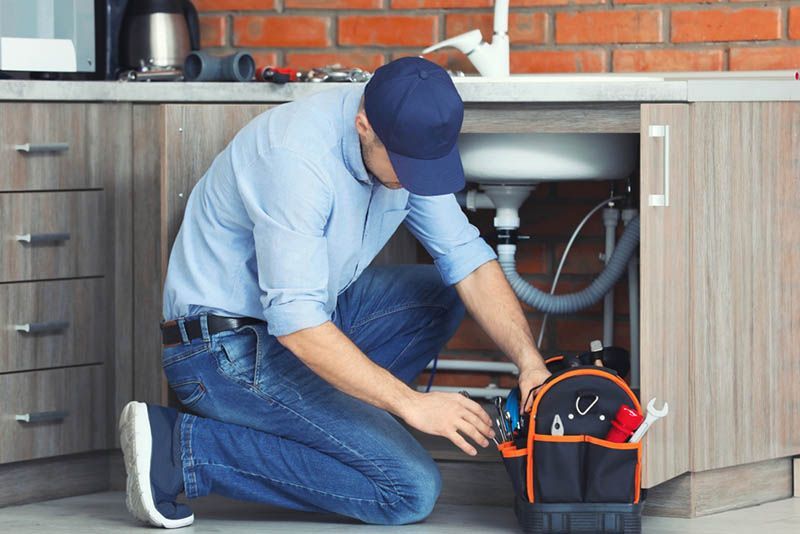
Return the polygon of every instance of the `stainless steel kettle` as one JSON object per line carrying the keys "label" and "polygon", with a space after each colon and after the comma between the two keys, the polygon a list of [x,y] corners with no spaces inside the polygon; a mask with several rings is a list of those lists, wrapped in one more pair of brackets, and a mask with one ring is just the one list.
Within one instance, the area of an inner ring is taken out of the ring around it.
{"label": "stainless steel kettle", "polygon": [[121,38],[121,65],[130,69],[151,68],[181,68],[187,55],[192,51],[200,49],[199,21],[196,9],[190,0],[131,0],[127,5]]}

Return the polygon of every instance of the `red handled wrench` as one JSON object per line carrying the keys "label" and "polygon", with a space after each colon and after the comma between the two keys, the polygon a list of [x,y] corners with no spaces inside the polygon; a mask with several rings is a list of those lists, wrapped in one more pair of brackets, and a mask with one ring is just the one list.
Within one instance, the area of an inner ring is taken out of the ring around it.
{"label": "red handled wrench", "polygon": [[652,398],[647,405],[647,415],[645,420],[638,428],[628,442],[639,442],[652,424],[657,420],[667,415],[669,411],[668,403],[665,402],[663,408],[659,410],[656,410],[655,405],[656,398]]}

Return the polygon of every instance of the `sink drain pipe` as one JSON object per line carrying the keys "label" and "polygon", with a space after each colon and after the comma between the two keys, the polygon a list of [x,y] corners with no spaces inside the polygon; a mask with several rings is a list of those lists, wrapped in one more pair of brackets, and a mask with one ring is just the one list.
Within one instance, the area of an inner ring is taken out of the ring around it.
{"label": "sink drain pipe", "polygon": [[627,225],[605,269],[583,290],[570,294],[553,295],[538,289],[525,280],[517,271],[515,261],[516,244],[513,231],[506,233],[507,237],[497,247],[499,262],[512,288],[520,299],[534,308],[547,313],[558,314],[573,313],[593,305],[601,300],[627,271],[629,261],[638,247],[640,235],[640,219],[636,215]]}

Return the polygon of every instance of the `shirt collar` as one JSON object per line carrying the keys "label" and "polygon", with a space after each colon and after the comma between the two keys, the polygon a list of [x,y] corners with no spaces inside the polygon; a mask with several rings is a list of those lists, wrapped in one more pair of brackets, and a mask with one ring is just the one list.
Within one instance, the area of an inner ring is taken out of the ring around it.
{"label": "shirt collar", "polygon": [[342,110],[343,132],[342,151],[344,163],[351,175],[361,182],[371,184],[372,181],[363,161],[359,136],[355,126],[355,118],[359,108],[360,100],[364,90],[363,86],[359,86],[347,91],[344,100]]}

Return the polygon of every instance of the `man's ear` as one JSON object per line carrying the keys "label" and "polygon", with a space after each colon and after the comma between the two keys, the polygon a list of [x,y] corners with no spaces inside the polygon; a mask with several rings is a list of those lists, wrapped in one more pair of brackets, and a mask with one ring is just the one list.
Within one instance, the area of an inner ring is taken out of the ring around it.
{"label": "man's ear", "polygon": [[368,119],[365,112],[362,108],[357,114],[355,118],[355,125],[359,136],[364,137],[371,137],[372,133],[372,129]]}

